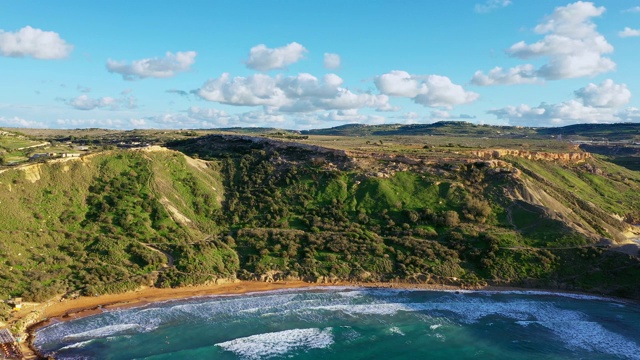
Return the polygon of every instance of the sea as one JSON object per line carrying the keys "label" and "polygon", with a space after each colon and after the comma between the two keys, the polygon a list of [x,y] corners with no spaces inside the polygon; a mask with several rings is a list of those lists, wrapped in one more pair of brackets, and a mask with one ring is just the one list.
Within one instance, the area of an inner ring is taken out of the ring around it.
{"label": "sea", "polygon": [[596,296],[529,291],[441,291],[332,287],[274,291],[230,296],[209,296],[147,304],[141,307],[109,311],[76,320],[54,323],[36,332],[34,344],[41,353],[60,359],[320,359],[580,359],[640,359],[640,304]]}

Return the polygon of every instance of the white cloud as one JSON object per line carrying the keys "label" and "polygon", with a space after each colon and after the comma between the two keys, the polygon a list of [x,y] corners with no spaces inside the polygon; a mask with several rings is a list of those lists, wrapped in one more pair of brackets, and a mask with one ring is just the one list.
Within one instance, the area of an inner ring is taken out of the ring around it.
{"label": "white cloud", "polygon": [[18,117],[7,118],[0,115],[0,126],[9,127],[32,128],[45,128],[48,126],[41,122],[30,120],[25,119]]}
{"label": "white cloud", "polygon": [[11,57],[32,57],[38,59],[59,59],[67,57],[73,49],[73,46],[69,44],[60,37],[58,33],[34,28],[27,26],[15,32],[6,32],[0,29],[0,55]]}
{"label": "white cloud", "polygon": [[385,95],[410,98],[415,102],[422,105],[432,107],[441,107],[450,108],[457,105],[473,102],[480,96],[476,93],[464,90],[462,86],[452,83],[448,77],[436,75],[413,75],[403,71],[395,70],[388,73],[375,77],[374,82],[379,91]]}
{"label": "white cloud", "polygon": [[224,118],[228,118],[230,116],[226,112],[221,110],[208,108],[202,108],[193,106],[188,109],[188,115],[195,119],[204,120],[208,120]]}
{"label": "white cloud", "polygon": [[194,51],[172,53],[168,51],[164,57],[149,58],[132,61],[129,65],[125,62],[116,61],[109,59],[106,64],[108,72],[121,74],[124,80],[134,80],[148,78],[166,78],[175,76],[178,73],[190,70],[191,65],[195,64],[195,60],[197,53]]}
{"label": "white cloud", "polygon": [[590,2],[580,1],[558,8],[541,23],[536,26],[534,30],[539,34],[546,34],[543,39],[535,43],[529,44],[522,41],[512,45],[506,52],[510,56],[525,59],[544,57],[548,58],[548,62],[537,70],[531,65],[520,65],[509,70],[495,69],[486,76],[481,72],[476,72],[472,81],[475,85],[492,85],[531,82],[542,79],[547,80],[553,80],[582,77],[590,77],[615,70],[616,65],[610,58],[603,56],[614,51],[613,46],[598,32],[592,18],[601,16],[605,11],[605,7],[596,7]]}
{"label": "white cloud", "polygon": [[506,70],[501,67],[496,67],[488,72],[486,75],[481,71],[476,71],[471,81],[472,84],[482,86],[499,85],[524,84],[541,83],[541,79],[536,76],[536,71],[533,65],[527,64],[514,67],[510,69]]}
{"label": "white cloud", "polygon": [[625,38],[630,37],[636,37],[640,36],[640,30],[638,29],[633,29],[629,27],[625,27],[623,31],[618,32],[619,37]]}
{"label": "white cloud", "polygon": [[264,71],[279,69],[284,69],[289,65],[301,60],[307,51],[300,43],[293,42],[282,47],[276,48],[268,48],[263,44],[255,46],[250,50],[249,58],[246,62],[247,67],[255,70]]}
{"label": "white cloud", "polygon": [[590,84],[585,87],[575,91],[576,99],[569,100],[558,104],[551,104],[543,103],[535,107],[523,104],[518,106],[509,106],[499,109],[490,110],[486,113],[495,115],[499,119],[507,120],[512,124],[525,124],[529,126],[561,126],[578,123],[606,123],[628,121],[634,117],[634,113],[631,109],[619,110],[619,107],[628,103],[631,95],[625,84],[616,84],[611,80],[605,80],[600,85]]}
{"label": "white cloud", "polygon": [[108,97],[92,98],[85,94],[83,94],[71,99],[63,99],[64,103],[78,110],[92,110],[98,108],[113,110],[117,110],[121,108],[133,109],[137,107],[136,98],[132,96],[127,96],[119,98]]}
{"label": "white cloud", "polygon": [[341,58],[338,54],[330,53],[325,53],[324,56],[324,67],[328,69],[335,69],[340,67],[341,63]]}
{"label": "white cloud", "polygon": [[622,11],[624,13],[640,13],[640,6],[636,6]]}
{"label": "white cloud", "polygon": [[483,3],[479,4],[476,4],[474,8],[475,12],[480,13],[487,13],[497,9],[503,8],[508,6],[512,4],[511,0],[488,0]]}
{"label": "white cloud", "polygon": [[510,106],[500,109],[487,111],[500,119],[508,120],[512,124],[518,123],[533,126],[561,126],[579,123],[608,123],[620,121],[616,110],[612,108],[602,108],[587,106],[576,100],[571,100],[558,104],[541,104],[536,107],[530,107],[527,105],[521,105],[516,107]]}
{"label": "white cloud", "polygon": [[308,73],[301,73],[295,76],[284,76],[280,75],[273,77],[263,74],[256,74],[246,77],[232,77],[227,73],[223,73],[219,78],[209,80],[199,89],[194,92],[203,99],[220,103],[239,106],[266,106],[282,112],[310,112],[320,110],[337,110],[354,109],[366,107],[384,110],[389,107],[388,96],[363,93],[358,94],[342,87],[343,80],[335,74],[327,74],[321,80]]}
{"label": "white cloud", "polygon": [[211,128],[241,126],[248,126],[275,127],[285,122],[287,118],[283,115],[266,111],[253,111],[236,114],[229,114],[221,110],[209,108],[191,107],[184,113],[172,113],[148,117],[144,119],[146,126],[150,126],[156,128]]}
{"label": "white cloud", "polygon": [[231,78],[230,73],[224,73],[218,78],[208,80],[201,88],[197,90],[197,95],[206,100],[227,104],[241,106],[256,106],[260,105],[277,106],[283,106],[287,100],[283,90],[279,89],[276,84],[276,79],[264,74],[257,74],[246,77],[237,77]]}
{"label": "white cloud", "polygon": [[605,80],[599,85],[591,83],[585,87],[575,91],[575,96],[583,102],[586,106],[601,107],[618,107],[626,104],[630,101],[631,93],[628,89],[626,84],[616,84],[610,79]]}

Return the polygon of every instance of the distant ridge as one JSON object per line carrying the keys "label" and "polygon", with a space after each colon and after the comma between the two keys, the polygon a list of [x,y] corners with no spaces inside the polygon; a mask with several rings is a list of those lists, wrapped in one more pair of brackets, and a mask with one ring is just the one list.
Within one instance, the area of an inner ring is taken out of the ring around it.
{"label": "distant ridge", "polygon": [[516,126],[479,125],[462,121],[442,121],[430,124],[412,124],[408,125],[394,124],[374,125],[350,124],[324,129],[305,130],[300,133],[307,135],[359,136],[376,135],[446,135],[484,137],[542,137],[547,138],[552,135],[559,135],[583,138],[606,138],[610,140],[616,140],[640,138],[640,123],[592,124],[579,124],[562,127],[541,127],[537,128]]}

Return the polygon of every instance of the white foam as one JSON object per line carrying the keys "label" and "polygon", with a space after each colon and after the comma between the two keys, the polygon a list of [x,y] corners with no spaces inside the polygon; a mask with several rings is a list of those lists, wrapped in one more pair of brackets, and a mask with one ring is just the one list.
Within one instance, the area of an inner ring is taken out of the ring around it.
{"label": "white foam", "polygon": [[119,324],[115,325],[110,325],[87,331],[75,334],[68,335],[64,337],[63,341],[71,341],[79,339],[88,338],[93,339],[106,337],[130,330],[140,330],[141,326],[137,324]]}
{"label": "white foam", "polygon": [[630,359],[640,359],[640,346],[636,343],[628,339],[623,336],[612,332],[606,329],[596,322],[584,321],[571,321],[547,322],[543,321],[537,323],[547,328],[556,334],[558,338],[566,344],[569,349],[583,349],[591,352],[596,351]]}
{"label": "white foam", "polygon": [[433,324],[435,325],[431,325],[430,328],[431,330],[435,330],[442,326],[441,324]]}
{"label": "white foam", "polygon": [[405,336],[405,333],[401,331],[401,329],[397,327],[391,327],[389,330],[389,332],[393,334],[397,334],[403,336]]}
{"label": "white foam", "polygon": [[322,330],[317,328],[311,328],[307,329],[297,329],[261,334],[240,338],[217,344],[216,345],[241,357],[247,359],[263,359],[285,354],[293,350],[304,350],[326,348],[330,346],[334,343],[332,332],[332,328],[326,328]]}
{"label": "white foam", "polygon": [[618,302],[619,300],[614,299],[601,296],[572,293],[557,292],[530,290],[471,290],[469,291],[481,294],[487,294],[491,295],[496,294],[521,295],[534,296],[547,296],[562,297],[581,300],[590,300],[607,301]]}
{"label": "white foam", "polygon": [[59,349],[59,351],[64,350],[79,348],[82,348],[87,345],[94,341],[93,339],[89,340],[88,340],[75,343],[65,346]]}

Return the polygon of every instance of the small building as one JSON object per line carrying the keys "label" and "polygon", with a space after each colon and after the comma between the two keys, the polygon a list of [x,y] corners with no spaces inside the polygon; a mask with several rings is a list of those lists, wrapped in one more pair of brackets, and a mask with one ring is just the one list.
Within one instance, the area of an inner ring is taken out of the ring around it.
{"label": "small building", "polygon": [[20,297],[15,297],[17,298],[9,299],[7,302],[7,304],[12,305],[14,311],[18,311],[22,309],[22,298]]}
{"label": "small building", "polygon": [[61,153],[61,157],[65,158],[74,157],[79,157],[82,155],[78,153]]}

